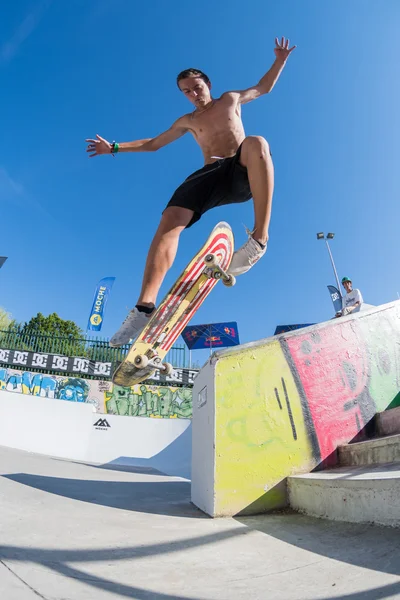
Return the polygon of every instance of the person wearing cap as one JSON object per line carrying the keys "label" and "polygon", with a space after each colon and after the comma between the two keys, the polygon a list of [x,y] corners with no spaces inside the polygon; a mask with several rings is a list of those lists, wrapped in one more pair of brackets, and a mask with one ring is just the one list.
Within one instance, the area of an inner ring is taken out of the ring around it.
{"label": "person wearing cap", "polygon": [[342,282],[341,282],[343,286],[347,293],[342,297],[342,310],[336,313],[336,317],[349,315],[354,312],[358,312],[360,309],[363,302],[362,294],[359,289],[353,289],[351,279],[347,277],[343,277]]}

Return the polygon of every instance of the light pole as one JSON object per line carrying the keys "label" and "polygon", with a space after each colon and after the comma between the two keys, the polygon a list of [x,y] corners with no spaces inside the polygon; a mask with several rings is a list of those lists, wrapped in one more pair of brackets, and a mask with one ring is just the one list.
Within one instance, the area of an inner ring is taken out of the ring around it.
{"label": "light pole", "polygon": [[319,240],[324,239],[326,243],[332,266],[335,276],[337,284],[337,288],[339,292],[340,295],[341,293],[339,279],[333,258],[328,241],[329,240],[333,239],[335,234],[333,233],[328,233],[326,237],[325,238],[325,233],[321,232],[317,234],[317,239]]}

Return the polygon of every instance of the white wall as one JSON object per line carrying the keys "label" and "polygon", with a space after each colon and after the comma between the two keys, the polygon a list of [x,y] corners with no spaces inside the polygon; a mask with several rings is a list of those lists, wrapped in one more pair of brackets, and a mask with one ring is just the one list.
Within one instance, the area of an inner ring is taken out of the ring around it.
{"label": "white wall", "polygon": [[167,474],[190,478],[191,474],[191,420],[185,419],[165,419],[103,415],[96,414],[93,424],[103,420],[108,423],[109,427],[97,427],[92,424],[90,438],[85,460],[89,462],[104,463],[110,463],[129,466],[136,466],[156,469]]}
{"label": "white wall", "polygon": [[193,421],[192,444],[192,474],[191,499],[194,504],[209,515],[214,516],[214,491],[215,467],[215,368],[210,359],[195,378],[193,390]]}
{"label": "white wall", "polygon": [[79,460],[86,454],[89,443],[94,418],[99,416],[91,405],[83,403],[71,403],[52,399],[28,396],[11,392],[1,391],[0,396],[0,445],[22,450]]}
{"label": "white wall", "polygon": [[191,421],[187,419],[157,419],[138,417],[123,417],[96,413],[90,404],[82,403],[72,403],[2,391],[0,395],[0,445],[27,451],[93,463],[108,463],[147,467],[158,469],[169,475],[190,477],[191,447]]}

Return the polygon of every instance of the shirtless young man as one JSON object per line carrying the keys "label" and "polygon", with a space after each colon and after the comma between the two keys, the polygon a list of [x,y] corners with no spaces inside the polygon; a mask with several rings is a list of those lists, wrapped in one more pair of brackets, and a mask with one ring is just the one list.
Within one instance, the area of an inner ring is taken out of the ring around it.
{"label": "shirtless young man", "polygon": [[205,166],[189,176],[175,192],[162,215],[161,221],[151,245],[146,263],[141,292],[136,305],[129,313],[119,330],[111,338],[110,345],[114,347],[124,345],[139,335],[155,308],[158,293],[164,278],[175,258],[181,232],[195,223],[208,209],[226,204],[244,202],[253,198],[255,219],[253,232],[249,232],[248,241],[234,253],[229,271],[236,276],[245,273],[262,257],[266,250],[271,212],[274,181],[274,170],[268,143],[262,136],[246,136],[241,118],[241,105],[256,99],[272,90],[295,46],[289,49],[289,40],[276,38],[274,51],[276,58],[271,68],[256,85],[244,90],[227,92],[217,99],[211,98],[211,81],[204,73],[196,69],[189,69],[180,73],[177,78],[178,87],[195,107],[194,111],[179,118],[168,130],[153,138],[121,143],[111,143],[99,136],[87,140],[89,157],[120,152],[141,152],[156,151],[189,132],[193,135],[203,152]]}

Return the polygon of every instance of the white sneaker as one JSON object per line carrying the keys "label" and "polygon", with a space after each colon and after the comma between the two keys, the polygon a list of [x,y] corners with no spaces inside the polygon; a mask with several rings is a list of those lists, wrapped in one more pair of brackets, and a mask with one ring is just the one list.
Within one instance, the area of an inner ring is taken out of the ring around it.
{"label": "white sneaker", "polygon": [[250,231],[246,229],[249,236],[247,242],[234,253],[227,272],[235,276],[242,275],[252,268],[257,261],[265,254],[267,248],[267,244],[263,249],[258,242],[254,240]]}
{"label": "white sneaker", "polygon": [[139,311],[135,306],[128,314],[118,331],[111,338],[109,343],[111,347],[118,347],[129,343],[131,339],[136,339],[148,323],[153,313],[149,314]]}

